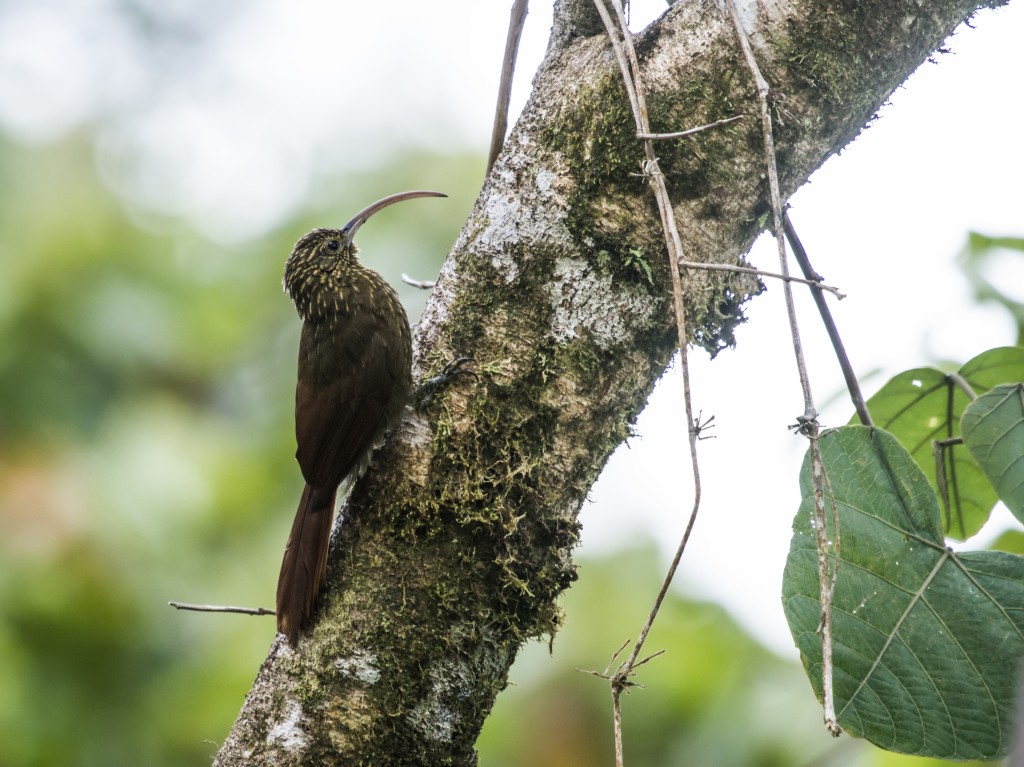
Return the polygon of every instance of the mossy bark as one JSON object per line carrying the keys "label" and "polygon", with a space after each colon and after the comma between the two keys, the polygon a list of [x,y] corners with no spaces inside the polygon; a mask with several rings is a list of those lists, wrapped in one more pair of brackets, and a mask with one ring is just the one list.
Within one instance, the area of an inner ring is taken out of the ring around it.
{"label": "mossy bark", "polygon": [[[410,413],[350,495],[333,543],[327,592],[315,630],[294,650],[277,640],[216,763],[222,765],[442,765],[475,763],[474,742],[522,642],[558,630],[558,596],[575,578],[571,556],[578,534],[577,512],[610,453],[623,441],[672,355],[674,336],[665,254],[655,206],[641,173],[642,158],[616,64],[588,1],[558,2],[551,43],[528,103],[444,267],[417,333],[417,374],[432,374],[456,355],[476,358],[479,377],[457,381],[424,416]],[[861,130],[891,93],[980,4],[972,2],[778,1],[742,3],[755,50],[772,90],[781,183],[786,196]],[[769,216],[754,89],[728,16],[713,0],[677,4],[636,39],[654,131],[675,131],[743,113],[747,119],[658,148],[689,260],[738,263]],[[744,301],[759,290],[756,280],[693,271],[683,277],[691,340],[713,352],[730,343]]]}

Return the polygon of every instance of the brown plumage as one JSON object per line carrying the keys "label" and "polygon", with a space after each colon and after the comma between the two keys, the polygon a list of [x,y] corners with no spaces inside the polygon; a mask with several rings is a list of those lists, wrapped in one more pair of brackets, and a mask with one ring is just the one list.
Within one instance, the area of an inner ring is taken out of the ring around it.
{"label": "brown plumage", "polygon": [[342,229],[317,229],[300,238],[285,265],[284,286],[303,321],[299,353],[296,395],[296,457],[306,483],[286,547],[277,588],[277,627],[294,644],[310,623],[318,595],[325,582],[327,553],[337,489],[346,478],[360,475],[386,432],[398,422],[411,393],[411,335],[407,316],[394,289],[377,273],[359,263],[352,240],[359,227],[377,211],[398,201],[425,196],[446,196],[435,192],[406,192],[384,198],[360,212]]}

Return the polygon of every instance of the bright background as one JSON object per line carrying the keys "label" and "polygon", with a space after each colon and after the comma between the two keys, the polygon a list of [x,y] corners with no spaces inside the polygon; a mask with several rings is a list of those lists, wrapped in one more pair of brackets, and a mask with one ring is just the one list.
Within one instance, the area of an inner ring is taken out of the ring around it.
{"label": "bright background", "polygon": [[[300,483],[293,462],[291,407],[298,320],[279,288],[281,265],[295,239],[312,226],[339,224],[366,202],[402,188],[437,188],[452,195],[442,206],[401,206],[375,219],[359,240],[369,261],[395,284],[403,271],[424,279],[435,273],[480,187],[510,3],[370,3],[113,0],[5,0],[0,6],[0,666],[0,765],[203,764],[224,737],[273,635],[272,620],[173,614],[166,600],[268,604]],[[707,764],[902,763],[847,738],[835,743],[825,736],[783,620],[779,596],[803,446],[786,428],[803,409],[778,284],[767,293],[751,303],[736,347],[710,363],[701,351],[691,354],[695,407],[715,417],[714,439],[700,443],[704,504],[672,598],[648,646],[670,651],[647,668],[625,706],[627,764]],[[968,233],[1024,235],[1024,152],[1021,142],[1024,5],[981,14],[895,94],[874,125],[793,197],[791,215],[820,273],[849,296],[832,308],[868,394],[899,370],[940,361],[962,362],[989,347],[1017,342],[1017,326],[1002,306],[976,302],[960,257]],[[638,630],[692,504],[678,370],[673,367],[656,390],[632,440],[612,458],[583,511],[580,582],[565,597],[566,625],[552,644],[527,647],[480,740],[482,765],[591,765],[610,761],[610,707],[604,683],[574,669],[603,669],[615,649]],[[802,333],[824,424],[848,420],[840,375],[808,300],[801,295]],[[513,107],[521,108],[546,42],[551,8],[534,5],[522,43]],[[1024,269],[1018,259],[996,252],[985,262],[986,276],[1024,302]],[[664,10],[664,4],[647,0],[632,7],[634,29]],[[760,267],[776,269],[774,245],[763,237],[750,257]],[[412,316],[423,306],[424,294],[402,288]]]}

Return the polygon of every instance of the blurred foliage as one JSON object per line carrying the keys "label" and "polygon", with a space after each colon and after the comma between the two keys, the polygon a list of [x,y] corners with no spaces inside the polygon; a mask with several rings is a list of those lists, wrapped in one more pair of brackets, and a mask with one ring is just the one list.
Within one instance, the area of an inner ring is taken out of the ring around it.
{"label": "blurred foliage", "polygon": [[[371,176],[333,178],[315,191],[319,205],[263,240],[224,246],[204,240],[179,221],[141,212],[113,195],[98,179],[87,135],[78,135],[48,146],[26,147],[0,141],[0,163],[8,204],[0,208],[0,599],[0,733],[0,764],[10,767],[208,764],[229,729],[273,636],[273,619],[174,612],[167,600],[268,606],[272,602],[279,559],[301,484],[293,459],[292,391],[299,322],[280,288],[281,268],[293,242],[310,227],[341,222],[366,202],[397,189],[439,187],[453,196],[437,209],[404,205],[394,227],[384,212],[360,233],[364,257],[396,285],[403,270],[421,279],[434,275],[478,189],[483,160],[476,157],[401,156]],[[637,688],[623,700],[628,764],[779,765],[813,763],[900,764],[861,743],[825,737],[812,695],[796,664],[778,659],[747,636],[717,607],[670,595],[648,646],[669,652],[641,668]],[[660,577],[652,550],[584,561],[580,583],[565,596],[566,625],[553,642],[554,656],[540,643],[526,647],[479,741],[484,766],[612,764],[611,709],[607,683],[576,668],[603,670],[615,648],[639,629]],[[402,285],[411,316],[417,316],[425,294]]]}
{"label": "blurred foliage", "polygon": [[999,237],[971,231],[959,256],[961,266],[974,292],[975,298],[980,304],[992,303],[1005,309],[1012,315],[1017,327],[1017,345],[1024,345],[1024,296],[1020,292],[1020,281],[1010,275],[1020,275],[1020,264],[1024,256],[1024,237]]}
{"label": "blurred foliage", "polygon": [[[645,653],[667,652],[638,668],[637,686],[622,698],[625,761],[630,765],[712,764],[717,765],[793,765],[837,744],[819,728],[820,717],[806,683],[795,674],[796,666],[777,657],[754,641],[716,605],[693,601],[670,591],[647,642]],[[482,766],[500,767],[530,764],[539,767],[565,767],[615,764],[610,684],[587,671],[605,672],[616,649],[640,630],[663,576],[655,547],[626,549],[601,560],[585,559],[581,564],[579,582],[564,596],[565,624],[550,646],[536,644],[523,651],[513,671],[513,685],[500,696],[478,742]]]}
{"label": "blurred foliage", "polygon": [[[409,206],[383,213],[359,233],[365,260],[399,288],[411,316],[418,316],[426,294],[398,283],[401,272],[426,280],[434,275],[478,191],[484,158],[393,152],[391,164],[370,174],[340,176],[318,166],[306,211],[260,240],[224,245],[206,240],[182,221],[109,191],[136,189],[117,174],[132,152],[116,151],[140,113],[158,110],[176,83],[203,83],[202,43],[245,5],[239,2],[164,4],[143,0],[50,6],[15,0],[0,10],[63,19],[80,31],[93,61],[83,61],[83,47],[59,49],[62,63],[92,72],[85,86],[65,92],[73,113],[56,127],[43,125],[48,99],[14,98],[0,104],[0,170],[5,196],[0,215],[0,653],[0,766],[208,765],[236,715],[273,635],[273,619],[173,612],[166,601],[271,605],[281,553],[302,482],[293,460],[292,403],[299,322],[279,286],[283,262],[296,238],[314,226],[339,225],[367,202],[401,189],[436,188],[452,197],[441,206]],[[811,691],[796,663],[781,660],[755,643],[720,608],[671,593],[647,647],[669,652],[640,668],[639,687],[622,701],[628,765],[931,765],[824,735]],[[652,550],[634,550],[583,563],[580,582],[565,597],[566,624],[552,644],[526,647],[479,740],[483,766],[613,764],[610,695],[605,682],[576,668],[603,670],[615,648],[639,629],[661,578]],[[23,136],[28,146],[5,139],[2,130]]]}
{"label": "blurred foliage", "polygon": [[[936,767],[946,762],[888,753],[855,738],[834,739],[823,730],[821,711],[797,663],[781,659],[757,643],[717,605],[686,598],[676,589],[670,591],[646,644],[646,653],[666,652],[638,669],[637,686],[622,698],[624,757],[628,767],[665,767],[690,764],[723,767],[839,767]],[[606,673],[615,650],[641,629],[664,574],[656,548],[651,544],[580,562],[579,580],[564,596],[565,624],[549,646],[537,643],[526,647],[514,665],[509,688],[500,695],[477,743],[483,767],[586,767],[615,764],[610,686],[591,672]]]}
{"label": "blurred foliage", "polygon": [[[178,221],[141,213],[112,195],[97,178],[87,135],[32,148],[0,141],[0,163],[6,202],[0,209],[0,508],[3,530],[0,540],[0,733],[0,765],[208,764],[235,717],[274,633],[273,619],[176,613],[166,601],[272,605],[279,558],[302,483],[294,461],[292,405],[299,320],[280,286],[282,264],[296,238],[315,225],[339,225],[364,204],[397,189],[440,185],[454,197],[429,213],[410,205],[390,220],[383,214],[360,233],[365,259],[397,285],[403,270],[425,279],[435,274],[480,183],[482,158],[406,156],[371,177],[334,178],[317,191],[322,204],[263,240],[225,246],[204,240]],[[421,290],[401,290],[413,317],[425,301]]]}

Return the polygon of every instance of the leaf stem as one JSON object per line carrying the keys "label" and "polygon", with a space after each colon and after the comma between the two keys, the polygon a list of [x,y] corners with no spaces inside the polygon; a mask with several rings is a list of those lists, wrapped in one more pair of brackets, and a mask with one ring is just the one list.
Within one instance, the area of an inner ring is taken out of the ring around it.
{"label": "leaf stem", "polygon": [[813,288],[811,292],[837,358],[852,401],[861,423],[868,426],[874,425],[845,348],[830,310],[821,291],[826,287],[822,283],[823,279],[812,267],[807,253],[787,213],[782,217],[786,236],[796,259],[805,277]]}
{"label": "leaf stem", "polygon": [[967,381],[957,372],[947,373],[947,377],[959,388],[964,392],[971,401],[977,399],[977,394]]}

